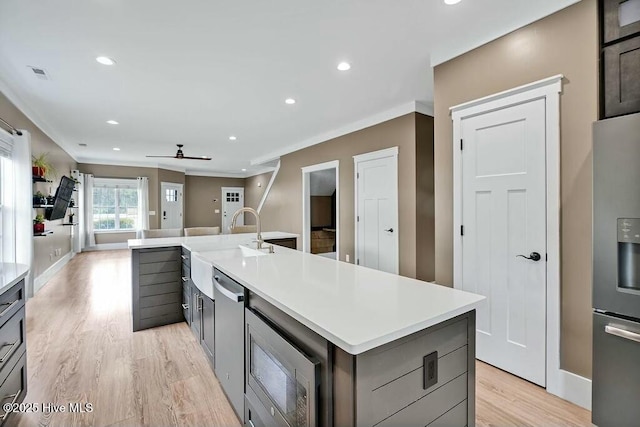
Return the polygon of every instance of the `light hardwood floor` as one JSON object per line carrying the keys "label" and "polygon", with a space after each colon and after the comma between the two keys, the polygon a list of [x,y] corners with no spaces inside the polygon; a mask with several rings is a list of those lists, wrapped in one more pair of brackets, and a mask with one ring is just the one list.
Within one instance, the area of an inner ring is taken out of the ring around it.
{"label": "light hardwood floor", "polygon": [[[27,302],[28,392],[25,402],[67,404],[71,402],[92,402],[94,410],[90,413],[23,414],[13,419],[11,424],[22,427],[33,426],[240,426],[202,352],[185,323],[131,333],[130,258],[128,251],[88,252],[77,256],[33,298]],[[590,413],[567,402],[546,393],[543,389],[482,363],[477,363],[477,426],[590,426]]]}

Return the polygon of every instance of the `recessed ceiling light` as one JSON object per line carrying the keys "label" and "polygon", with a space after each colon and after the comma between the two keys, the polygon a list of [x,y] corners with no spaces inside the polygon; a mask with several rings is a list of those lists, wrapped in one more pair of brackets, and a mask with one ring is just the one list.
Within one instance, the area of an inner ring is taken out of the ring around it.
{"label": "recessed ceiling light", "polygon": [[116,62],[112,59],[108,57],[104,56],[100,56],[96,58],[96,61],[104,65],[114,65],[115,63]]}
{"label": "recessed ceiling light", "polygon": [[454,5],[460,2],[462,0],[444,0],[444,3],[448,5]]}
{"label": "recessed ceiling light", "polygon": [[114,146],[113,151],[120,151],[120,148],[116,147],[115,148]]}
{"label": "recessed ceiling light", "polygon": [[285,103],[291,105],[296,103],[296,100],[292,98],[287,98],[285,101]]}
{"label": "recessed ceiling light", "polygon": [[350,70],[351,66],[348,62],[342,62],[337,65],[337,69],[341,71],[346,71]]}
{"label": "recessed ceiling light", "polygon": [[229,140],[234,141],[238,140],[237,139],[237,137],[235,136],[229,136]]}
{"label": "recessed ceiling light", "polygon": [[107,123],[113,125],[117,125],[120,123],[114,120],[107,120],[106,124]]}
{"label": "recessed ceiling light", "polygon": [[245,168],[243,168],[242,171],[245,172],[248,170]]}

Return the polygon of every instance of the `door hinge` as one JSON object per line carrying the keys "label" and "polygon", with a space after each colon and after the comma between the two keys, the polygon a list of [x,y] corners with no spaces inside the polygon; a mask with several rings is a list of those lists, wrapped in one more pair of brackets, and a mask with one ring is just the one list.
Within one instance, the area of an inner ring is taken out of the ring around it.
{"label": "door hinge", "polygon": [[357,265],[359,265],[359,259],[357,259],[356,262]]}
{"label": "door hinge", "polygon": [[360,221],[359,216],[358,214],[357,218],[357,222],[359,222]]}
{"label": "door hinge", "polygon": [[462,152],[463,148],[463,139],[460,139],[460,149]]}
{"label": "door hinge", "polygon": [[460,230],[461,236],[464,236],[464,227],[465,226],[461,225],[461,229]]}
{"label": "door hinge", "polygon": [[357,179],[359,179],[360,175],[358,171],[357,174]]}

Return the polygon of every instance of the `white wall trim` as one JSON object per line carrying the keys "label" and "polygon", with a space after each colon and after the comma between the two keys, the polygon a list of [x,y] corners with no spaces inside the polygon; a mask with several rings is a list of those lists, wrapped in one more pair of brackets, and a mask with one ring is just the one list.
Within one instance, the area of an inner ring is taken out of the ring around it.
{"label": "white wall trim", "polygon": [[126,242],[121,242],[117,243],[113,243],[97,244],[94,246],[90,247],[86,247],[82,249],[82,252],[87,252],[107,250],[113,250],[128,249],[128,243]]}
{"label": "white wall trim", "polygon": [[562,369],[559,369],[557,387],[553,392],[547,387],[547,391],[568,401],[588,410],[592,410],[592,380],[583,377]]}
{"label": "white wall trim", "polygon": [[[546,209],[547,235],[547,260],[546,331],[546,387],[548,392],[569,400],[567,393],[580,388],[581,381],[570,381],[577,387],[567,387],[566,375],[563,375],[560,365],[561,300],[560,251],[560,96],[562,90],[562,75],[558,75],[463,104],[451,108],[453,124],[453,190],[454,210],[453,214],[454,256],[454,288],[462,288],[462,238],[459,231],[462,224],[462,158],[459,146],[461,135],[462,120],[480,114],[539,99],[545,99],[546,147],[547,182],[546,191],[547,205]],[[583,395],[584,391],[575,393],[578,397]],[[577,397],[577,401],[583,402],[585,400]]]}
{"label": "white wall trim", "polygon": [[281,164],[280,160],[278,160],[278,162],[271,176],[268,184],[263,194],[257,209],[257,212],[260,213],[267,199],[272,187],[279,172]]}
{"label": "white wall trim", "polygon": [[395,107],[354,122],[333,130],[320,134],[297,143],[292,144],[251,160],[251,165],[258,165],[278,158],[284,155],[336,138],[391,120],[413,112],[418,112],[425,115],[434,116],[433,106],[423,102],[413,101]]}
{"label": "white wall trim", "polygon": [[33,295],[37,294],[38,291],[45,285],[75,256],[75,252],[68,252],[41,274],[34,279],[33,288]]}
{"label": "white wall trim", "polygon": [[400,253],[400,244],[399,240],[400,232],[399,201],[399,196],[398,179],[397,175],[398,171],[398,159],[399,149],[397,145],[389,148],[353,156],[354,162],[354,174],[353,176],[354,188],[354,258],[353,263],[358,263],[359,255],[359,229],[358,225],[359,205],[358,201],[359,197],[358,184],[358,163],[382,158],[391,157],[395,157],[396,175],[396,186],[395,201],[396,217],[398,222],[397,227],[396,234],[398,241],[397,249],[396,264],[394,273],[399,275]]}
{"label": "white wall trim", "polygon": [[339,159],[319,164],[307,166],[301,168],[302,178],[302,252],[311,253],[311,238],[310,234],[311,222],[310,189],[310,173],[323,170],[335,169],[336,181],[336,260],[340,261],[340,204]]}
{"label": "white wall trim", "polygon": [[399,150],[397,146],[385,149],[372,152],[355,155],[353,157],[355,163],[377,159],[387,157],[398,156]]}

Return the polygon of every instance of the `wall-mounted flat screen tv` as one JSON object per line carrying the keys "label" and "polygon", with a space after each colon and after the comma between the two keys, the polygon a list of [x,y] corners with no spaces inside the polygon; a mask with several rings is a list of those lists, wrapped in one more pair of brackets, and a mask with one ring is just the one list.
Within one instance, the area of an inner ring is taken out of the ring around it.
{"label": "wall-mounted flat screen tv", "polygon": [[48,220],[57,220],[65,217],[73,192],[75,185],[75,181],[70,178],[63,176],[57,189],[55,195],[55,199],[52,207],[45,210],[45,218]]}

